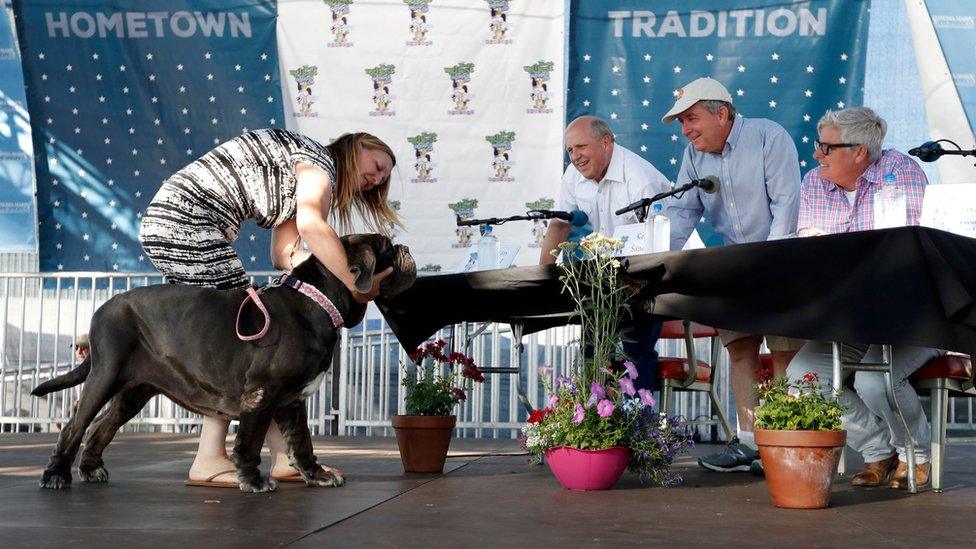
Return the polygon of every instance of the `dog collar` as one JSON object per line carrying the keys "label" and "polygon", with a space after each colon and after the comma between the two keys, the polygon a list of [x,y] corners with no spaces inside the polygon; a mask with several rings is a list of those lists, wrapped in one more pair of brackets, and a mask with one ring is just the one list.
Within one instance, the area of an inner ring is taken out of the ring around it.
{"label": "dog collar", "polygon": [[314,301],[327,312],[336,328],[341,328],[344,324],[342,316],[332,301],[325,295],[311,284],[307,284],[296,278],[283,273],[278,279],[277,284],[288,286],[304,294]]}

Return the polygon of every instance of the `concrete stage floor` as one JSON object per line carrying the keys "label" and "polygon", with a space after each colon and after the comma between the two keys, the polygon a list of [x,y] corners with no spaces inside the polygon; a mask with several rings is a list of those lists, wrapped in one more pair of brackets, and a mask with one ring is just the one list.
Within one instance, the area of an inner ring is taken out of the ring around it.
{"label": "concrete stage floor", "polygon": [[[695,465],[696,456],[721,449],[716,445],[699,445],[677,465],[686,478],[685,486],[668,489],[642,486],[636,477],[627,473],[612,491],[574,492],[563,490],[545,466],[528,465],[525,455],[503,455],[520,452],[516,440],[455,439],[444,475],[403,474],[394,438],[315,438],[318,460],[345,470],[348,484],[340,488],[308,488],[301,484],[283,484],[274,494],[245,494],[233,489],[193,488],[182,485],[196,447],[196,436],[157,434],[120,434],[104,455],[112,479],[106,484],[85,484],[75,475],[71,490],[41,490],[36,484],[55,440],[56,434],[0,434],[0,545],[4,547],[278,547],[486,547],[509,546],[542,547],[625,544],[683,546],[794,546],[874,547],[973,546],[972,522],[976,516],[976,445],[949,445],[945,493],[926,492],[913,496],[883,488],[853,489],[847,476],[836,483],[830,510],[792,511],[772,508],[763,478],[745,474],[708,473]],[[856,471],[860,464],[849,458],[849,466]]]}

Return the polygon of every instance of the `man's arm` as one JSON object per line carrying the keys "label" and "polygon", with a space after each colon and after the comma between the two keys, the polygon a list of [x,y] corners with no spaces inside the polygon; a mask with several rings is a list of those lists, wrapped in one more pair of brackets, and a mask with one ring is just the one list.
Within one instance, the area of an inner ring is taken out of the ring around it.
{"label": "man's arm", "polygon": [[764,160],[766,179],[766,189],[770,202],[770,210],[772,218],[768,240],[773,240],[795,236],[798,218],[800,178],[798,154],[792,139],[786,131],[779,127],[779,130],[770,133],[764,143]]}
{"label": "man's arm", "polygon": [[566,241],[571,231],[571,225],[561,220],[553,219],[549,221],[546,234],[542,243],[539,264],[543,265],[555,263],[556,258],[550,253],[560,244]]}

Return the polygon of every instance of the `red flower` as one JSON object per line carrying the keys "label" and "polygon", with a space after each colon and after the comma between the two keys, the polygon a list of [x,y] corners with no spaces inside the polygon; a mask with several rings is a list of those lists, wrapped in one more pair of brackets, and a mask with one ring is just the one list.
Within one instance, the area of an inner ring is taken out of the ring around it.
{"label": "red flower", "polygon": [[806,372],[808,373],[804,374],[803,379],[805,382],[812,383],[819,381],[819,375],[813,372]]}
{"label": "red flower", "polygon": [[452,392],[458,397],[460,401],[466,401],[466,395],[463,389],[462,389],[458,387],[452,387]]}

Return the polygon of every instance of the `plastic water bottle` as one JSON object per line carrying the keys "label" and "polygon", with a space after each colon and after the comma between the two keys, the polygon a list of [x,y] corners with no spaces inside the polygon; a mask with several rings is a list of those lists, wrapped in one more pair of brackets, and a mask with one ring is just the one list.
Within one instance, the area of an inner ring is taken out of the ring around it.
{"label": "plastic water bottle", "polygon": [[663,214],[663,205],[659,203],[655,203],[652,207],[652,212],[646,220],[648,237],[648,249],[650,253],[654,253],[670,251],[670,220],[667,216]]}
{"label": "plastic water bottle", "polygon": [[878,190],[874,197],[874,229],[901,227],[907,225],[907,205],[905,192],[896,186],[896,174],[890,173],[884,176],[882,188]]}
{"label": "plastic water bottle", "polygon": [[483,231],[482,236],[477,244],[477,270],[483,270],[496,269],[498,266],[498,261],[500,245],[498,239],[493,233],[491,225],[485,225]]}

